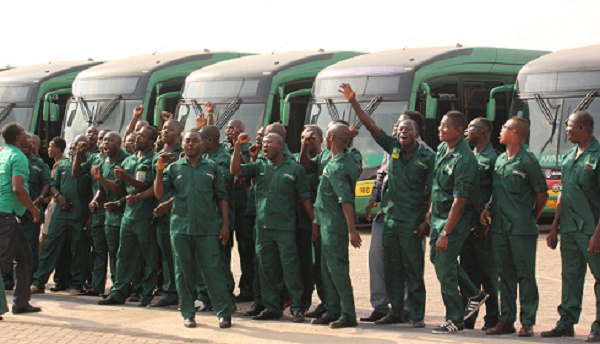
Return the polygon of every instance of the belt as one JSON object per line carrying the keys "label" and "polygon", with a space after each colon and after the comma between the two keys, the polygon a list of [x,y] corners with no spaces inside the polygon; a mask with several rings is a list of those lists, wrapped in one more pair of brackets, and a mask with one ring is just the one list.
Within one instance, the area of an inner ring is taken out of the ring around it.
{"label": "belt", "polygon": [[16,215],[13,211],[13,213],[0,212],[0,217],[15,217]]}

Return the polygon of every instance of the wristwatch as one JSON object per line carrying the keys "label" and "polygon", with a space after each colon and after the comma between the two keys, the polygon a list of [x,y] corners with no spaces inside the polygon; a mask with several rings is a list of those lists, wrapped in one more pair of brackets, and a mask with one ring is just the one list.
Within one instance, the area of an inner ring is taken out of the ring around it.
{"label": "wristwatch", "polygon": [[448,236],[448,232],[447,234],[446,230],[442,230],[440,234],[440,236],[444,237]]}
{"label": "wristwatch", "polygon": [[52,195],[55,199],[56,198],[60,195],[60,193],[58,190],[56,193]]}

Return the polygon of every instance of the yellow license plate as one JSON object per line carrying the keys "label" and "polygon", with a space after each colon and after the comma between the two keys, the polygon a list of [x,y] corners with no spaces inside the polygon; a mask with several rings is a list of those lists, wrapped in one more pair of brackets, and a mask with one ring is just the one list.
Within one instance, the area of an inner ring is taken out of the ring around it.
{"label": "yellow license plate", "polygon": [[372,180],[368,180],[370,181],[361,181],[357,182],[355,192],[356,197],[366,196],[370,196],[372,192],[373,187],[376,181]]}
{"label": "yellow license plate", "polygon": [[556,209],[557,201],[558,200],[548,200],[547,203],[547,208],[552,209]]}

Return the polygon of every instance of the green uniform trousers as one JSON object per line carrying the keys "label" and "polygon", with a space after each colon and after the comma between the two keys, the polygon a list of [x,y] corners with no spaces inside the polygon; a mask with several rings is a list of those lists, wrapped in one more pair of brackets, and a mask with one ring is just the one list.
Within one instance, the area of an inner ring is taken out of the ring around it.
{"label": "green uniform trousers", "polygon": [[[497,324],[499,312],[498,297],[498,273],[494,256],[492,253],[494,248],[492,236],[489,234],[485,240],[481,240],[475,237],[474,233],[470,233],[462,248],[460,256],[460,261],[462,268],[476,286],[483,286],[483,290],[490,295],[485,304],[486,308],[486,314],[484,318],[485,324],[490,328]],[[477,318],[478,312],[464,322],[473,326]],[[465,305],[467,301],[465,298]]]}
{"label": "green uniform trousers", "polygon": [[175,279],[179,295],[182,317],[187,318],[194,317],[196,313],[194,304],[198,282],[198,277],[202,277],[206,284],[207,292],[212,302],[216,315],[220,318],[231,315],[234,309],[233,302],[227,289],[226,271],[223,270],[221,255],[220,242],[217,236],[208,236],[177,234],[172,234],[171,239],[175,265]]}
{"label": "green uniform trousers", "polygon": [[4,287],[1,287],[0,290],[0,315],[4,314],[4,313],[8,312],[7,302],[6,300],[6,296],[5,292]]}
{"label": "green uniform trousers", "polygon": [[177,294],[177,290],[175,282],[175,272],[174,261],[171,242],[170,229],[170,213],[158,218],[157,225],[157,235],[158,245],[160,249],[162,268],[163,282],[162,286],[163,292],[161,299],[168,302],[176,302],[178,298]]}
{"label": "green uniform trousers", "polygon": [[82,291],[84,275],[84,269],[86,250],[86,234],[83,229],[84,225],[83,221],[79,221],[71,219],[65,219],[53,217],[49,226],[48,231],[43,250],[40,256],[39,262],[39,266],[34,276],[32,284],[38,288],[43,290],[52,272],[59,261],[63,248],[70,248],[71,266],[70,272],[71,276],[69,285],[69,289],[78,289]]}
{"label": "green uniform trousers", "polygon": [[[473,296],[479,293],[479,289],[472,283],[466,273],[458,263],[458,257],[464,242],[469,234],[472,226],[467,225],[473,221],[465,221],[461,220],[448,237],[448,242],[447,249],[441,253],[436,252],[436,244],[439,234],[435,228],[432,232],[430,243],[430,260],[434,265],[437,277],[441,287],[442,298],[446,309],[445,320],[451,320],[456,324],[464,322],[464,300],[462,295],[469,296]],[[470,216],[465,214],[462,216]]]}
{"label": "green uniform trousers", "polygon": [[254,293],[253,289],[254,277],[255,251],[253,236],[253,230],[246,225],[245,207],[241,208],[236,208],[235,211],[234,221],[235,234],[240,262],[241,276],[239,282],[240,295],[245,297],[252,298]]}
{"label": "green uniform trousers", "polygon": [[356,319],[353,291],[350,278],[349,269],[349,255],[348,251],[349,239],[347,234],[342,234],[332,233],[321,228],[322,244],[321,243],[322,264],[321,262],[323,284],[326,295],[325,307],[328,315],[334,318],[344,317],[350,321],[355,323]]}
{"label": "green uniform trousers", "polygon": [[271,313],[281,315],[283,302],[280,296],[281,284],[282,279],[286,287],[291,304],[290,309],[292,313],[298,311],[303,311],[302,302],[301,300],[303,291],[300,275],[300,269],[296,243],[296,235],[295,231],[264,229],[258,229],[256,240],[256,252],[259,268],[262,300],[264,305]]}
{"label": "green uniform trousers", "polygon": [[317,293],[318,297],[321,302],[317,307],[323,308],[325,304],[326,300],[326,296],[323,284],[322,272],[321,261],[322,263],[321,242],[313,241],[312,246],[313,279]]}
{"label": "green uniform trousers", "polygon": [[[235,283],[231,269],[231,254],[232,248],[231,244],[233,240],[231,239],[224,245],[219,245],[220,253],[220,265],[222,269],[225,276],[226,282],[226,290],[233,299],[234,294],[233,293],[235,287]],[[197,299],[208,305],[213,305],[209,295],[207,288],[206,282],[202,276],[197,277]]]}
{"label": "green uniform trousers", "polygon": [[404,308],[405,282],[408,289],[408,295],[410,303],[411,318],[417,320],[423,320],[425,313],[426,290],[424,280],[424,261],[423,242],[421,238],[413,233],[414,229],[403,228],[397,224],[397,222],[390,218],[386,218],[383,232],[384,262],[386,289],[388,297],[392,306],[390,313],[393,317],[404,318]]}
{"label": "green uniform trousers", "polygon": [[117,268],[117,255],[119,247],[120,239],[120,226],[106,225],[105,224],[104,228],[108,251],[109,259],[109,265],[112,283],[113,283],[113,287],[116,282]]}
{"label": "green uniform trousers", "polygon": [[535,269],[536,265],[537,235],[505,235],[492,233],[495,247],[496,247],[495,254],[496,264],[498,268],[500,300],[500,312],[499,321],[511,324],[515,322],[517,313],[516,305],[517,291],[517,283],[519,287],[520,313],[520,319],[522,324],[534,325],[539,302],[539,295],[536,280]]}
{"label": "green uniform trousers", "polygon": [[91,232],[93,247],[93,254],[92,259],[93,263],[92,274],[92,291],[100,294],[104,294],[105,290],[107,266],[108,264],[108,248],[106,236],[103,222],[92,225]]}
{"label": "green uniform trousers", "polygon": [[[253,304],[257,306],[264,306],[262,300],[260,286],[260,276],[258,264],[256,255],[254,252],[254,261],[253,265],[254,269],[253,288]],[[245,217],[245,222],[246,230],[251,230],[252,234],[253,249],[255,253],[256,237],[256,230],[255,223],[256,217],[249,215]]]}
{"label": "green uniform trousers", "polygon": [[312,296],[314,288],[312,256],[312,229],[303,229],[299,228],[296,232],[296,241],[299,261],[300,273],[300,277],[303,288],[303,291],[301,299],[301,304],[303,311],[307,311],[310,307],[312,302]]}
{"label": "green uniform trousers", "polygon": [[132,221],[124,218],[121,225],[119,249],[117,255],[117,269],[116,281],[110,294],[120,302],[125,302],[130,292],[130,285],[135,282],[139,267],[143,267],[142,290],[141,298],[145,300],[153,300],[153,292],[156,286],[158,261],[158,246],[156,236],[156,229],[152,223],[152,218],[144,219],[139,219]]}
{"label": "green uniform trousers", "polygon": [[582,308],[583,291],[586,272],[586,265],[588,265],[594,277],[595,281],[594,289],[596,297],[596,319],[592,325],[591,331],[600,331],[600,255],[592,256],[588,250],[591,235],[586,234],[579,232],[570,232],[561,235],[561,243],[562,279],[562,300],[558,310],[561,317],[556,326],[566,329],[573,329],[573,326],[578,323]]}

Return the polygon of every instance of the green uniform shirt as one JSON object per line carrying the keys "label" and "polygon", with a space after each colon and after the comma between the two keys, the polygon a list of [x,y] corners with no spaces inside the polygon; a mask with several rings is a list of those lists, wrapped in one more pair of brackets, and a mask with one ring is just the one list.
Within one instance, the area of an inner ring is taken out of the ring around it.
{"label": "green uniform shirt", "polygon": [[[139,181],[152,185],[154,181],[154,175],[152,165],[155,153],[151,148],[145,155],[138,159],[136,154],[131,155],[123,161],[123,168],[125,172]],[[150,199],[141,201],[132,206],[128,202],[126,205],[124,214],[124,218],[129,220],[146,219],[151,218],[156,205],[156,201],[155,197]],[[134,194],[139,193],[140,192],[130,184],[126,182],[127,194],[131,194],[132,189]]]}
{"label": "green uniform shirt", "polygon": [[[241,188],[246,195],[247,191],[240,185],[234,185],[234,178],[230,172],[230,168],[231,154],[225,149],[223,145],[219,145],[217,149],[209,155],[208,153],[203,154],[202,158],[211,160],[216,163],[224,179],[227,197],[226,198],[228,205],[230,230],[234,231],[235,218],[234,189],[236,190],[235,195],[241,194],[242,191],[237,191],[237,188]],[[248,198],[246,198],[246,202],[248,202]]]}
{"label": "green uniform shirt", "polygon": [[[323,174],[323,170],[326,165],[331,158],[331,151],[328,149],[323,149],[317,156],[312,159],[311,167],[311,171],[315,171],[320,180]],[[354,148],[348,148],[347,152],[353,157],[358,167],[358,173],[362,172],[362,155],[358,149]]]}
{"label": "green uniform shirt", "polygon": [[576,231],[580,231],[588,235],[593,235],[600,219],[600,175],[597,166],[600,161],[600,144],[595,137],[592,142],[578,158],[577,155],[577,146],[570,149],[563,160],[562,167],[561,215],[560,222],[560,229],[561,233],[566,233]]}
{"label": "green uniform shirt", "polygon": [[29,163],[27,158],[20,149],[13,145],[7,144],[5,148],[0,153],[0,212],[11,213],[15,212],[19,216],[23,215],[26,209],[18,200],[12,188],[12,176],[22,176],[24,179],[24,185],[27,190],[29,189],[28,183],[29,175]]}
{"label": "green uniform shirt", "polygon": [[451,151],[446,154],[448,143],[442,142],[438,147],[435,164],[435,175],[432,188],[432,211],[431,226],[438,230],[442,230],[447,221],[450,210],[455,198],[464,197],[468,198],[464,213],[477,213],[479,198],[478,199],[479,177],[477,170],[477,161],[474,154],[464,139],[461,139],[457,146]]}
{"label": "green uniform shirt", "polygon": [[[297,215],[298,217],[298,226],[299,228],[308,230],[312,229],[312,222],[304,207],[300,204],[298,207]],[[318,179],[316,173],[307,174],[307,179],[311,196],[311,202],[313,205],[316,200],[318,184]],[[294,153],[293,155],[295,160],[299,163],[300,161],[300,153]]]}
{"label": "green uniform shirt", "polygon": [[501,154],[496,161],[493,180],[492,221],[491,230],[499,234],[538,235],[534,208],[537,192],[547,192],[547,184],[538,161],[532,153],[528,152],[522,146],[519,151],[513,158],[509,159],[506,152]]}
{"label": "green uniform shirt", "polygon": [[[71,174],[73,160],[70,158],[60,160],[54,172],[54,177],[50,185],[56,187],[69,203],[72,210],[71,212],[64,212],[60,207],[56,207],[52,218],[69,219],[81,221],[86,221],[89,216],[89,203],[91,199],[91,179],[88,173],[83,174],[78,178],[73,178]],[[83,161],[82,166],[87,163],[87,159]]]}
{"label": "green uniform shirt", "polygon": [[407,161],[398,139],[382,131],[381,136],[373,139],[389,154],[387,187],[384,192],[382,202],[382,208],[385,214],[412,231],[424,221],[426,210],[425,190],[431,190],[434,172],[435,160],[435,154],[421,144]]}
{"label": "green uniform shirt", "polygon": [[[109,156],[105,157],[101,166],[101,174],[104,179],[114,181],[125,187],[125,182],[116,179],[114,173],[116,165],[123,168],[124,162],[130,155],[121,150],[116,158],[114,163],[111,163]],[[124,214],[125,206],[121,206],[114,211],[105,213],[105,225],[116,226],[120,226]],[[114,202],[119,200],[127,195],[126,191],[120,192],[114,192],[103,186],[102,187],[106,195],[105,202]]]}
{"label": "green uniform shirt", "polygon": [[[153,168],[154,176],[156,176],[158,159],[162,154],[166,153],[165,149],[163,148],[162,150],[155,155],[152,164]],[[173,149],[168,153],[174,154],[178,160],[180,155],[183,151],[181,144],[182,143],[177,143]],[[163,197],[157,201],[159,202],[157,203],[162,203],[169,200],[173,195],[172,192],[168,192],[170,193],[164,193]]]}
{"label": "green uniform shirt", "polygon": [[[244,208],[248,201],[247,195],[247,191],[243,186],[239,185],[233,185],[233,200],[234,208]],[[245,163],[249,163],[252,161],[249,149],[252,145],[249,141],[241,145],[241,153]],[[234,150],[234,146],[228,141],[221,142],[221,147],[231,156]]]}
{"label": "green uniform shirt", "polygon": [[264,160],[260,159],[255,162],[242,165],[242,169],[243,175],[251,178],[255,178],[256,182],[256,194],[255,192],[257,210],[256,221],[256,229],[296,230],[296,219],[295,215],[296,201],[311,198],[305,171],[303,167],[288,156],[284,156],[283,161],[277,165],[273,165],[270,160]]}
{"label": "green uniform shirt", "polygon": [[[98,207],[97,211],[93,216],[93,224],[103,224],[105,220],[105,212],[104,205],[105,201],[101,201],[103,202],[98,202],[99,207]],[[98,166],[101,168],[104,161],[103,155],[99,152],[92,154],[88,160],[90,168],[94,166]],[[102,187],[99,181],[91,176],[92,194],[92,199],[96,194]]]}
{"label": "green uniform shirt", "polygon": [[218,234],[223,221],[218,208],[218,202],[227,198],[223,177],[216,163],[207,159],[200,159],[196,165],[192,166],[185,157],[167,166],[164,172],[164,192],[173,192],[175,197],[171,215],[170,231],[171,235],[177,234],[210,236]]}
{"label": "green uniform shirt", "polygon": [[[32,153],[27,156],[29,164],[29,177],[28,181],[29,187],[29,196],[32,201],[39,197],[42,189],[44,185],[50,185],[51,181],[50,169],[46,163],[40,158],[36,156]],[[29,211],[25,211],[24,218],[34,219],[32,215]]]}
{"label": "green uniform shirt", "polygon": [[481,212],[489,201],[492,194],[493,180],[493,176],[496,160],[499,154],[493,147],[490,142],[481,152],[475,154],[478,163],[479,181],[480,188],[479,193],[478,211]]}
{"label": "green uniform shirt", "polygon": [[317,197],[314,207],[315,215],[315,223],[320,225],[322,230],[328,231],[333,233],[348,234],[347,222],[342,207],[342,203],[350,203],[354,206],[355,198],[355,188],[358,175],[358,166],[354,157],[349,153],[347,148],[345,153],[336,156],[330,159],[327,164],[323,169],[318,188]]}

